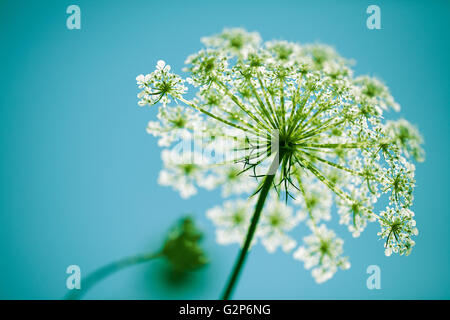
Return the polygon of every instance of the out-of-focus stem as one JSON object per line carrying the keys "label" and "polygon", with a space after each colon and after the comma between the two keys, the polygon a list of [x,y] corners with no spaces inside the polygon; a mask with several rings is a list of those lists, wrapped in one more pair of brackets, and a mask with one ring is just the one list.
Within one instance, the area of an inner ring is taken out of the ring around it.
{"label": "out-of-focus stem", "polygon": [[75,289],[71,292],[66,295],[65,298],[67,300],[76,300],[81,298],[89,289],[102,280],[112,274],[131,266],[147,262],[162,256],[162,252],[156,252],[158,253],[143,254],[127,257],[111,263],[97,269],[86,277],[85,280],[81,279],[81,289],[77,290]]}

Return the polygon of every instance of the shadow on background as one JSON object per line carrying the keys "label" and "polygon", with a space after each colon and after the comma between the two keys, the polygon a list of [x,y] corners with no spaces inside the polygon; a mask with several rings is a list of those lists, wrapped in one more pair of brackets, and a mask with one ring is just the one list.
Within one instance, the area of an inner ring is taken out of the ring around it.
{"label": "shadow on background", "polygon": [[[112,276],[125,270],[141,265],[145,267],[145,276],[141,283],[145,283],[149,293],[164,292],[165,298],[175,295],[182,292],[185,295],[188,291],[196,289],[204,283],[204,276],[197,274],[210,262],[201,244],[203,237],[203,232],[198,229],[193,218],[188,215],[179,219],[175,225],[169,230],[162,245],[153,246],[158,250],[128,256],[116,260],[97,268],[86,276],[81,277],[80,273],[71,277],[69,283],[71,283],[73,288],[79,288],[70,290],[64,298],[68,300],[75,300],[82,299],[86,293],[104,281],[113,281]],[[150,297],[158,299],[163,297]]]}

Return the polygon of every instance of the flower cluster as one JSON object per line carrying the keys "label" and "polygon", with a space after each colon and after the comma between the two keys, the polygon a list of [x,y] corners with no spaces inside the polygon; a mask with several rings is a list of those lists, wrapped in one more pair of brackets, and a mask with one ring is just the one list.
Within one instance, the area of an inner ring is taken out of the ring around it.
{"label": "flower cluster", "polygon": [[161,107],[158,114],[158,121],[149,121],[147,128],[147,132],[152,135],[159,138],[158,145],[166,147],[170,146],[174,142],[183,139],[190,139],[192,131],[201,125],[201,119],[197,113],[190,109],[187,109],[180,106],[172,107],[166,106],[168,107]]}
{"label": "flower cluster", "polygon": [[[333,203],[337,206],[340,222],[357,238],[369,222],[378,221],[381,227],[380,237],[386,238],[386,255],[392,252],[409,253],[414,243],[411,237],[416,234],[412,211],[415,167],[409,160],[423,160],[422,138],[416,128],[405,120],[385,121],[385,113],[401,109],[381,80],[366,76],[354,76],[350,61],[341,57],[333,48],[321,44],[305,45],[284,41],[271,41],[263,43],[259,34],[241,29],[226,29],[220,34],[201,39],[205,48],[187,58],[185,71],[190,74],[184,79],[171,72],[169,66],[159,60],[155,72],[137,77],[140,105],[160,103],[158,121],[149,123],[148,132],[160,138],[159,145],[170,148],[163,151],[164,167],[160,176],[160,184],[173,186],[184,197],[194,196],[199,186],[207,189],[222,188],[223,197],[234,196],[223,204],[208,211],[207,215],[217,227],[217,241],[222,244],[243,242],[251,221],[255,197],[246,197],[260,193],[268,176],[273,178],[272,187],[252,244],[260,241],[270,253],[279,248],[289,253],[298,245],[292,233],[299,223],[304,221],[314,234],[303,239],[303,243],[295,252],[294,257],[304,262],[318,282],[328,280],[339,268],[346,269],[350,265],[342,255],[342,241],[322,223],[331,220]],[[379,214],[375,211],[376,203],[385,195],[389,203],[388,209]],[[192,99],[187,99],[185,83],[189,84],[195,91]],[[168,106],[171,97],[180,105]]]}
{"label": "flower cluster", "polygon": [[216,239],[219,244],[242,243],[244,239],[250,224],[251,215],[253,202],[241,199],[237,199],[232,201],[233,200],[226,201],[223,205],[223,207],[217,206],[208,210],[206,216],[214,222],[217,228],[216,233]]}
{"label": "flower cluster", "polygon": [[136,79],[138,86],[142,90],[138,95],[139,101],[138,103],[140,106],[151,105],[161,102],[165,106],[172,101],[169,98],[169,95],[175,99],[182,96],[188,90],[184,85],[184,80],[180,77],[170,72],[170,66],[166,65],[164,61],[161,60],[157,62],[156,70],[151,73],[144,76],[143,74],[139,75]]}
{"label": "flower cluster", "polygon": [[380,213],[381,232],[378,233],[379,236],[387,239],[385,245],[385,253],[388,257],[394,252],[396,253],[409,255],[415,243],[411,238],[414,234],[416,236],[418,232],[414,218],[413,220],[414,214],[410,209],[402,209],[398,212],[394,212],[394,209],[389,207],[385,209],[387,210]]}
{"label": "flower cluster", "polygon": [[[268,252],[273,253],[280,247],[285,253],[293,250],[297,243],[288,233],[297,226],[300,221],[298,215],[294,215],[293,208],[279,200],[275,192],[273,192],[266,206],[263,211],[259,228],[256,237],[252,240],[254,245],[259,239]],[[253,197],[251,201],[240,199],[226,201],[222,206],[217,206],[207,211],[206,216],[213,221],[217,228],[216,233],[216,238],[218,243],[223,244],[237,243],[242,244],[250,224],[252,209],[254,202]]]}
{"label": "flower cluster", "polygon": [[303,239],[305,245],[300,247],[294,252],[294,258],[303,261],[306,269],[312,269],[312,275],[319,284],[330,279],[336,272],[340,268],[344,270],[350,268],[350,264],[346,257],[342,257],[343,249],[343,240],[336,237],[335,233],[331,230],[328,230],[323,224],[318,227],[312,227],[313,233]]}

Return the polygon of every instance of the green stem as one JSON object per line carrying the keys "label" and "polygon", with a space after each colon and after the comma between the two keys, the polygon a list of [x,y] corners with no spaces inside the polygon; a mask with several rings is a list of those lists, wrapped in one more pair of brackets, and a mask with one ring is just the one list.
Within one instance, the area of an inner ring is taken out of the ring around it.
{"label": "green stem", "polygon": [[88,290],[99,282],[112,274],[131,266],[132,266],[146,262],[162,256],[162,251],[157,253],[145,254],[141,254],[124,258],[106,265],[97,269],[92,273],[87,276],[81,283],[81,290],[74,290],[66,295],[64,299],[67,300],[76,300],[81,298]]}
{"label": "green stem", "polygon": [[280,153],[275,156],[268,173],[265,177],[260,192],[258,200],[255,207],[254,213],[252,217],[251,223],[246,236],[244,244],[240,252],[224,291],[222,298],[223,300],[227,300],[230,298],[244,264],[245,260],[253,238],[266,199],[270,190],[272,184],[274,180],[279,164],[282,160],[283,155]]}

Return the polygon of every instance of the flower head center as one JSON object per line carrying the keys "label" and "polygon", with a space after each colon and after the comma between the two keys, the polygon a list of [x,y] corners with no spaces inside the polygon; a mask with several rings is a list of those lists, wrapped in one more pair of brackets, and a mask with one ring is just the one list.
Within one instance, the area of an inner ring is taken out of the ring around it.
{"label": "flower head center", "polygon": [[192,174],[195,170],[196,169],[196,165],[194,164],[181,164],[180,167],[183,172],[187,175],[188,175]]}
{"label": "flower head center", "polygon": [[244,43],[242,36],[238,35],[234,37],[230,40],[230,43],[231,47],[232,47],[239,50],[240,49],[241,49]]}
{"label": "flower head center", "polygon": [[180,117],[177,118],[170,121],[176,128],[180,128],[180,129],[185,127],[186,123],[186,119],[180,116]]}

